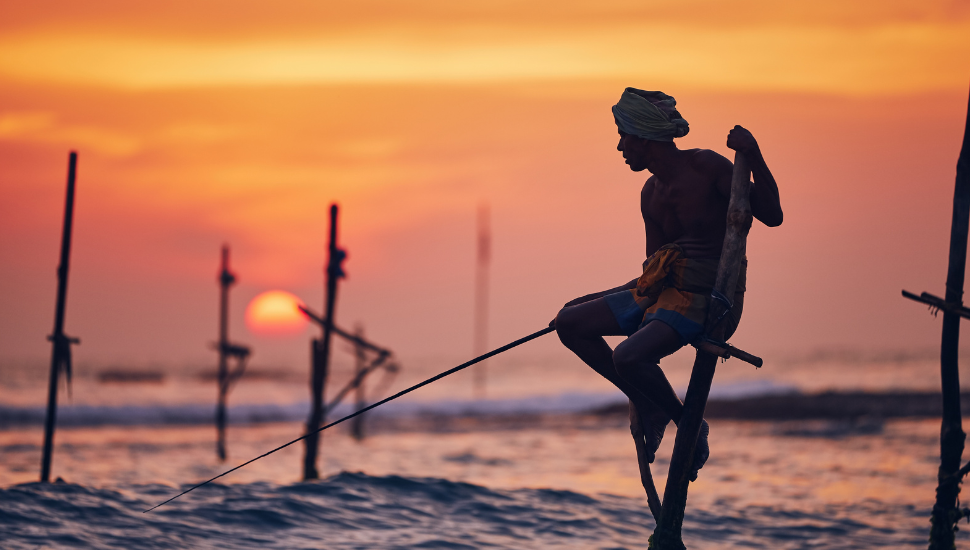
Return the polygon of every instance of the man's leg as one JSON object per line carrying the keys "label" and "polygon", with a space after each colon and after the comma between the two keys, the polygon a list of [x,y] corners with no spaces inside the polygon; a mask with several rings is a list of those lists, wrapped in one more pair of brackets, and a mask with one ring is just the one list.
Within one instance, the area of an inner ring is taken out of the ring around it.
{"label": "man's leg", "polygon": [[640,451],[640,443],[647,442],[646,459],[648,463],[653,462],[655,452],[670,417],[659,407],[619,375],[614,364],[614,353],[602,336],[611,335],[624,335],[613,313],[602,297],[589,302],[564,308],[560,312],[556,320],[556,330],[563,344],[597,372],[616,386],[631,400],[633,407],[640,419],[640,423],[631,423],[631,431],[638,444],[638,454]]}
{"label": "man's leg", "polygon": [[558,335],[563,344],[597,372],[618,387],[622,386],[630,386],[618,376],[613,364],[613,351],[602,337],[609,335],[621,336],[623,332],[609,307],[602,297],[594,300],[577,305],[563,308],[556,317],[555,326]]}
{"label": "man's leg", "polygon": [[612,360],[617,372],[622,379],[663,409],[674,422],[679,422],[683,406],[659,365],[659,360],[683,347],[680,336],[671,326],[659,321],[652,321],[627,339],[619,344],[613,354]]}
{"label": "man's leg", "polygon": [[[679,423],[683,410],[683,406],[659,365],[660,359],[683,347],[680,336],[672,327],[660,321],[652,321],[619,345],[614,352],[613,361],[620,376],[638,392],[661,408],[675,423]],[[703,465],[709,456],[708,434],[710,429],[705,421],[702,425],[694,460],[692,478],[696,478],[697,472]]]}

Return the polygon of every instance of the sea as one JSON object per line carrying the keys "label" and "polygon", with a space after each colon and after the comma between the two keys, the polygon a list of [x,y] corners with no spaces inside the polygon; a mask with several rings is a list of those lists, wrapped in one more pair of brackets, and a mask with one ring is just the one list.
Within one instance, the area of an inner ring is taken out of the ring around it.
{"label": "sea", "polygon": [[[51,483],[38,483],[48,376],[45,365],[26,362],[0,365],[0,549],[90,548],[509,549],[542,548],[645,549],[655,526],[640,481],[627,419],[620,411],[625,398],[573,358],[509,353],[488,361],[484,396],[466,370],[366,414],[360,438],[346,422],[324,433],[320,446],[319,480],[302,480],[303,442],[293,444],[152,511],[146,510],[190,487],[301,436],[310,405],[306,368],[264,367],[248,369],[229,393],[228,460],[220,462],[215,451],[213,366],[79,365],[69,388],[62,381]],[[711,418],[711,458],[691,487],[682,536],[688,548],[854,549],[926,547],[939,458],[939,415],[831,414],[820,417]],[[771,395],[811,401],[816,396],[939,391],[939,365],[934,350],[886,353],[828,350],[769,357],[761,370],[733,360],[720,364],[711,398],[737,402]],[[369,378],[364,399],[374,401],[454,365],[451,358],[402,358],[399,372],[377,372]],[[679,392],[686,388],[692,356],[683,350],[662,364]],[[670,425],[652,470],[662,492],[677,427]],[[326,391],[330,398],[352,378],[354,364],[336,360]],[[331,420],[355,410],[354,391],[327,414]],[[967,545],[966,530],[960,530],[957,545]]]}

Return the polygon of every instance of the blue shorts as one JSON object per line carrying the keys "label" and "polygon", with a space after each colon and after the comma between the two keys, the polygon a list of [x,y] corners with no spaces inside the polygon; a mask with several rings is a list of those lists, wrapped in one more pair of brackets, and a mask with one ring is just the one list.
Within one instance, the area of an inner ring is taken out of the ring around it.
{"label": "blue shorts", "polygon": [[646,313],[633,297],[633,292],[627,290],[603,296],[605,301],[625,336],[632,335],[651,321],[656,320],[665,323],[677,332],[684,346],[702,335],[705,327],[677,312],[661,308]]}

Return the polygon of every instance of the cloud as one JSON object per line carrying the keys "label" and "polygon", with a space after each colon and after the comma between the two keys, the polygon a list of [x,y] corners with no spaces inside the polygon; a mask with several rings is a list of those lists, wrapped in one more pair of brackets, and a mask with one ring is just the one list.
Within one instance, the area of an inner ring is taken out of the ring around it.
{"label": "cloud", "polygon": [[0,113],[0,140],[65,145],[74,148],[86,148],[107,156],[118,157],[130,156],[141,150],[141,142],[135,137],[109,129],[86,125],[61,124],[53,113],[38,111],[29,111],[25,112],[10,112]]}
{"label": "cloud", "polygon": [[964,88],[970,55],[970,21],[957,20],[950,23],[900,22],[863,28],[803,25],[779,22],[757,26],[712,28],[684,23],[615,22],[578,28],[507,26],[473,23],[458,26],[396,25],[349,30],[310,38],[207,39],[132,35],[130,31],[92,34],[36,31],[9,34],[0,41],[0,50],[17,53],[0,58],[0,80],[142,90],[236,86],[385,83],[465,83],[606,79],[653,80],[701,90],[759,91],[797,91],[857,95],[914,93]]}

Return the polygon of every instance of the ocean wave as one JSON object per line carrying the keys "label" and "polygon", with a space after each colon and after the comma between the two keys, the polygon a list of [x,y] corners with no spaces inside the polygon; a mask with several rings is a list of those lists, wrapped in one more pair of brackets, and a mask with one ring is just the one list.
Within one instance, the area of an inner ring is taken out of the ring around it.
{"label": "ocean wave", "polygon": [[[550,414],[586,411],[621,402],[622,394],[575,394],[571,393],[554,396],[539,396],[527,398],[472,401],[405,401],[391,402],[369,414],[393,418],[437,416]],[[152,405],[99,406],[85,405],[68,405],[59,407],[57,419],[59,427],[83,427],[109,425],[129,425],[212,424],[215,413],[215,405],[173,405],[157,404]],[[227,413],[228,423],[235,424],[300,421],[305,420],[309,412],[309,402],[286,404],[244,404],[229,407]],[[0,407],[0,428],[44,423],[44,407]],[[354,410],[349,404],[343,404],[328,412],[328,418],[334,419],[350,414]]]}
{"label": "ocean wave", "polygon": [[[28,483],[0,490],[0,527],[4,533],[4,549],[66,548],[129,548],[152,549],[185,548],[471,549],[484,548],[645,548],[655,523],[642,499],[547,489],[500,490],[437,478],[381,477],[345,472],[322,481],[280,486],[262,482],[230,485],[211,484],[146,515],[143,510],[176,494],[178,488],[162,485],[133,485],[99,489],[66,483]],[[908,506],[863,501],[845,509],[830,505],[813,511],[754,506],[736,510],[727,504],[710,510],[689,509],[684,526],[685,540],[690,548],[836,548],[843,549],[919,547],[925,545],[927,511]]]}
{"label": "ocean wave", "polygon": [[[583,413],[626,403],[625,397],[619,391],[604,393],[590,393],[572,392],[555,395],[541,395],[507,399],[422,401],[406,399],[389,403],[369,414],[391,418],[434,416],[502,416]],[[63,405],[58,408],[57,421],[60,427],[75,427],[143,425],[188,425],[211,424],[214,420],[215,404],[164,404],[118,406],[80,405]],[[227,413],[229,424],[243,424],[301,421],[306,419],[309,412],[309,401],[288,404],[242,404],[229,407]],[[754,383],[729,384],[711,391],[711,399],[774,395],[792,392],[792,388],[761,381]],[[46,410],[43,406],[21,407],[0,406],[0,429],[28,425],[41,425],[44,421]],[[354,410],[350,404],[343,403],[328,413],[328,418],[335,419],[349,414]]]}

